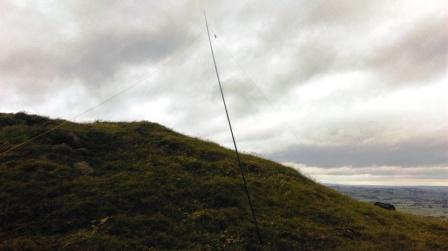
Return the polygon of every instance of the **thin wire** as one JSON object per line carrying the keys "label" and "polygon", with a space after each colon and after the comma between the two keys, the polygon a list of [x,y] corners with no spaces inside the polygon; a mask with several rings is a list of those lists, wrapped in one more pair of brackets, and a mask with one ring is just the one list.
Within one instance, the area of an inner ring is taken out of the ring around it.
{"label": "thin wire", "polygon": [[[234,64],[238,66],[237,68],[243,73],[252,85],[260,94],[270,106],[271,110],[276,112],[276,107],[279,111],[282,108],[278,104],[272,101],[256,83],[253,78],[237,60],[231,51],[230,51],[223,41],[220,43],[227,53],[231,58]],[[283,34],[289,34],[291,30],[296,28],[299,23],[303,21],[303,18],[300,17],[295,19],[294,18],[295,22],[290,23],[285,27]],[[286,123],[286,131],[296,138],[296,140],[300,142],[301,140],[294,130],[291,130],[296,126],[291,125],[291,122],[287,120]],[[278,30],[274,30],[274,37],[278,38],[282,36]],[[284,7],[289,7],[287,6],[283,6],[279,5],[277,1],[274,1],[277,6],[281,8]],[[220,39],[217,39],[219,42],[223,36],[219,35]],[[322,3],[318,5],[319,7]]]}
{"label": "thin wire", "polygon": [[[35,140],[36,139],[46,135],[51,132],[59,128],[68,123],[70,122],[68,121],[63,121],[63,122],[51,128],[46,131],[39,134],[24,141],[9,148],[2,152],[0,152],[0,157],[17,149]],[[74,120],[92,111],[110,101],[120,95],[144,83],[144,81],[141,81],[133,85],[123,89],[111,96],[102,101],[96,105],[84,111],[69,120]],[[179,53],[179,55],[183,55],[187,53],[188,46],[185,46]],[[162,66],[168,63],[171,60],[164,60],[160,65]],[[173,24],[177,25],[177,23],[170,19],[170,18],[167,14],[166,16]],[[200,37],[196,37],[193,41],[193,42],[197,41]]]}
{"label": "thin wire", "polygon": [[[21,147],[35,140],[36,139],[48,134],[49,133],[61,127],[69,122],[68,120],[64,120],[63,122],[39,134],[11,147],[8,149],[0,153],[0,156],[4,155]],[[141,82],[123,89],[111,96],[94,106],[82,112],[71,119],[72,120],[74,120],[79,117],[83,115],[92,111],[110,101],[120,95],[141,84]]]}
{"label": "thin wire", "polygon": [[256,229],[257,236],[261,246],[263,243],[260,232],[255,212],[254,208],[248,187],[241,161],[237,146],[232,127],[227,107],[224,95],[220,78],[218,70],[214,53],[209,30],[208,23],[205,11],[204,12],[204,16],[206,25],[207,33],[211,51],[212,56],[215,70],[222,99],[227,119],[234,146],[237,161],[240,171],[248,201],[251,211],[252,218]]}
{"label": "thin wire", "polygon": [[[281,109],[281,107],[276,103],[271,100],[265,93],[262,89],[262,88],[257,85],[254,79],[245,69],[242,65],[242,64],[238,62],[236,58],[233,54],[225,44],[224,42],[220,42],[221,45],[224,50],[230,57],[232,61],[237,67],[237,69],[245,75],[247,79],[254,89],[256,89],[270,107],[272,111],[276,111]],[[292,127],[289,121],[286,121],[286,125],[287,131],[299,141],[301,140],[299,136],[291,129]],[[218,41],[222,41],[224,39],[217,39]],[[222,38],[222,34],[218,37]]]}

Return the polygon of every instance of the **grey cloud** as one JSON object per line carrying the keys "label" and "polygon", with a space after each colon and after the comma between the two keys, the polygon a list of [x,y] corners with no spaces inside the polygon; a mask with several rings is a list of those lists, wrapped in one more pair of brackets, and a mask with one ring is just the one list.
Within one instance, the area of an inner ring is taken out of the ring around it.
{"label": "grey cloud", "polygon": [[[447,162],[446,143],[436,138],[420,139],[418,132],[406,129],[401,132],[409,141],[397,142],[395,138],[383,140],[388,131],[400,131],[402,110],[391,100],[402,88],[431,86],[441,94],[444,89],[436,84],[446,70],[447,50],[446,15],[432,16],[436,12],[428,6],[424,16],[417,7],[410,13],[395,10],[410,4],[420,5],[419,1],[401,0],[393,4],[388,1],[327,0],[309,1],[259,1],[237,2],[191,0],[183,2],[131,1],[66,1],[15,7],[19,2],[0,3],[5,14],[0,19],[0,25],[5,31],[0,41],[0,109],[9,112],[25,110],[66,118],[95,104],[124,88],[139,82],[143,84],[82,118],[86,120],[100,119],[129,120],[150,119],[189,134],[227,143],[228,134],[205,33],[202,9],[207,9],[212,30],[219,35],[214,44],[231,115],[243,150],[265,153],[274,149],[283,149],[267,156],[280,160],[328,167],[352,164],[354,168],[378,164],[417,165],[433,165]],[[406,114],[433,131],[443,114],[431,116],[404,109]],[[297,127],[298,138],[307,139],[300,145],[286,148],[295,138],[287,133],[285,127]],[[370,143],[352,143],[369,131],[383,141]],[[386,99],[390,104],[390,111],[378,110],[370,102],[381,102]],[[332,91],[320,96],[319,83],[332,85]],[[328,133],[337,123],[343,124],[340,134]],[[369,114],[362,114],[352,107],[369,108]],[[378,123],[355,123],[358,130],[352,130],[355,121],[378,121]],[[437,100],[428,108],[439,111]],[[444,7],[444,1],[434,1],[434,6]],[[356,77],[343,75],[355,71]],[[426,101],[433,100],[428,90]],[[303,97],[302,90],[313,97]],[[148,71],[148,75],[133,76]],[[377,37],[387,34],[383,41]]]}
{"label": "grey cloud", "polygon": [[314,77],[329,75],[336,72],[359,71],[365,72],[366,76],[372,74],[377,77],[377,81],[387,85],[390,91],[411,84],[427,84],[446,73],[447,68],[448,42],[448,34],[445,30],[448,16],[437,17],[427,16],[417,19],[412,25],[408,25],[398,29],[390,29],[389,36],[380,44],[376,41],[369,41],[370,30],[375,30],[378,24],[376,19],[388,13],[387,3],[381,2],[371,2],[345,1],[319,1],[312,4],[294,3],[283,11],[282,15],[264,32],[260,32],[263,51],[267,55],[264,59],[281,55],[284,61],[290,61],[287,68],[278,68],[276,73],[272,73],[271,85],[268,90],[278,96],[300,85],[306,84]]}
{"label": "grey cloud", "polygon": [[322,146],[318,145],[303,145],[293,146],[283,150],[268,155],[269,157],[280,161],[300,163],[311,166],[329,167],[350,166],[356,167],[393,165],[400,166],[447,165],[448,165],[448,142],[442,139],[427,138],[418,140],[414,139],[393,144],[361,144],[339,145]]}
{"label": "grey cloud", "polygon": [[320,41],[316,41],[312,42],[309,42],[302,45],[291,55],[291,68],[282,70],[278,73],[273,74],[278,76],[275,80],[276,84],[269,90],[271,93],[278,92],[281,94],[293,88],[306,83],[314,77],[322,75],[330,74],[338,63],[342,63],[341,57],[331,45],[321,43]]}
{"label": "grey cloud", "polygon": [[[6,52],[0,60],[0,70],[5,76],[9,76],[19,90],[33,94],[33,84],[40,93],[47,88],[52,91],[56,88],[64,88],[59,83],[64,82],[76,81],[90,88],[101,85],[111,85],[115,76],[127,68],[161,61],[185,47],[191,46],[192,38],[190,30],[172,23],[169,19],[163,16],[157,23],[136,24],[130,20],[113,19],[113,14],[121,14],[121,6],[114,10],[115,6],[96,4],[91,3],[82,9],[85,16],[65,20],[67,26],[76,27],[77,35],[67,37],[62,33],[58,33],[54,30],[48,30],[49,36],[45,39],[45,34],[36,34],[37,41],[19,41],[18,46],[14,46],[15,40],[8,41],[11,48],[4,50]],[[101,7],[108,9],[108,15],[102,18],[101,11],[96,12]],[[55,80],[58,84],[54,84]]]}
{"label": "grey cloud", "polygon": [[240,77],[234,76],[228,79],[224,79],[223,84],[224,85],[223,90],[227,95],[228,103],[231,109],[232,115],[238,117],[242,118],[248,116],[253,116],[260,112],[263,112],[263,108],[266,102],[265,98],[262,93],[247,80]]}
{"label": "grey cloud", "polygon": [[171,29],[170,32],[159,32],[149,33],[146,31],[137,30],[131,31],[102,31],[101,33],[91,34],[83,40],[71,45],[61,44],[59,46],[67,46],[63,54],[53,51],[48,52],[42,51],[38,48],[34,50],[25,50],[10,54],[2,63],[2,69],[10,74],[14,72],[17,74],[30,74],[38,79],[40,74],[45,73],[62,78],[67,77],[80,78],[90,84],[95,84],[96,81],[100,82],[113,76],[120,67],[124,65],[137,65],[146,62],[153,62],[162,59],[187,43],[187,35],[179,30]]}
{"label": "grey cloud", "polygon": [[385,42],[388,46],[379,50],[370,62],[370,66],[373,71],[380,71],[376,74],[380,76],[392,85],[421,83],[426,84],[433,79],[437,78],[446,73],[448,65],[448,34],[446,31],[446,25],[448,22],[448,17],[442,18],[428,17],[416,23],[414,27],[405,32],[397,39],[392,44]]}
{"label": "grey cloud", "polygon": [[87,40],[83,41],[69,61],[62,65],[64,73],[76,77],[80,77],[88,83],[93,84],[101,83],[108,79],[121,70],[123,66],[137,65],[150,62],[156,62],[166,57],[188,43],[187,34],[173,28],[169,29],[150,33],[144,30],[124,31],[119,32],[113,31],[103,31],[98,34],[91,34]]}

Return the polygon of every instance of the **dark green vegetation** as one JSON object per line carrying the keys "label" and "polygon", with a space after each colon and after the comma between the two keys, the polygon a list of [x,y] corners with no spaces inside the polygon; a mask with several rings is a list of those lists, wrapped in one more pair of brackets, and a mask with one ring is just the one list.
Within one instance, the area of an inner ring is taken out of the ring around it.
{"label": "dark green vegetation", "polygon": [[[263,237],[266,243],[263,247],[258,245],[238,170],[235,164],[234,153],[215,144],[184,136],[157,124],[145,122],[76,124],[68,122],[61,127],[12,152],[0,156],[0,250],[167,250],[174,249],[197,250],[424,250],[448,250],[448,225],[431,219],[381,209],[352,199],[307,179],[294,170],[276,163],[247,155],[243,158]],[[56,125],[61,121],[20,113],[16,114],[0,114],[0,152]]]}

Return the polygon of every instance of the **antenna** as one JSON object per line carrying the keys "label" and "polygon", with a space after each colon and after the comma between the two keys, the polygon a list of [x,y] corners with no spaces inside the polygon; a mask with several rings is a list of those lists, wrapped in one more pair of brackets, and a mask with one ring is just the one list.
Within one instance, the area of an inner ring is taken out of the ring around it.
{"label": "antenna", "polygon": [[221,96],[225,111],[229,127],[232,138],[237,160],[244,186],[245,191],[251,212],[253,222],[255,226],[257,235],[260,245],[264,245],[263,244],[255,212],[245,176],[237,146],[232,127],[228,111],[220,78],[215,57],[211,40],[210,35],[208,23],[205,10],[204,15],[207,32],[210,48],[212,56],[217,79],[221,95]]}

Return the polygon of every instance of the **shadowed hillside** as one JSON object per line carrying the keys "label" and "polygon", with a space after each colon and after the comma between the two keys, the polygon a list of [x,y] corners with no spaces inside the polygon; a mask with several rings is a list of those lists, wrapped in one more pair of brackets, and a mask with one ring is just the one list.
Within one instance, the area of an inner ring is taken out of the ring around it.
{"label": "shadowed hillside", "polygon": [[[383,210],[366,203],[356,201],[310,180],[292,169],[270,161],[243,154],[243,161],[265,245],[259,247],[233,152],[218,145],[182,135],[157,124],[146,122],[120,123],[100,122],[88,124],[68,123],[14,151],[0,155],[0,250],[169,250],[174,249],[199,250],[448,250],[448,225],[432,219]],[[63,121],[19,113],[15,114],[0,114],[0,152],[58,125]]]}

